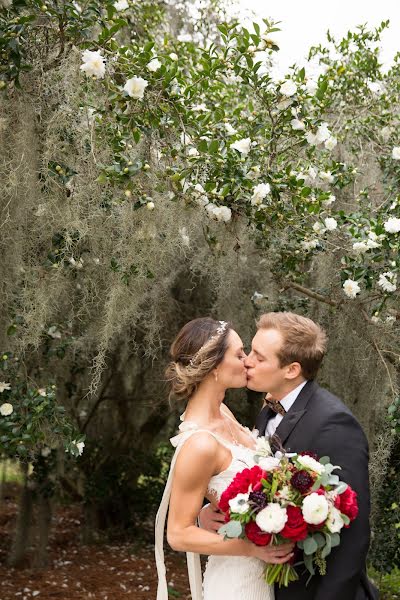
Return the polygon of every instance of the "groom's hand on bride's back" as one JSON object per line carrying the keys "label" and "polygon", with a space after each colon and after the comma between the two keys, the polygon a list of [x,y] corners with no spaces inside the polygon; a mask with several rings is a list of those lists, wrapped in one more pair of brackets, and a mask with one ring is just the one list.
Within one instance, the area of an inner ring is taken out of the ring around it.
{"label": "groom's hand on bride's back", "polygon": [[198,516],[198,523],[201,528],[212,532],[217,531],[223,525],[225,521],[224,514],[215,506],[211,504],[207,504],[207,505],[203,507]]}

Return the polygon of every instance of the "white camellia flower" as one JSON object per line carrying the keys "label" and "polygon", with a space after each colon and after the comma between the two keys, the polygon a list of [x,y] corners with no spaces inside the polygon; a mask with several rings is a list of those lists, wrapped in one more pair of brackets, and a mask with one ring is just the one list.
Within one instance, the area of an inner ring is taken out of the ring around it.
{"label": "white camellia flower", "polygon": [[251,148],[251,139],[249,138],[244,138],[239,140],[238,140],[230,145],[230,147],[240,152],[241,154],[246,155],[248,154]]}
{"label": "white camellia flower", "polygon": [[353,299],[360,293],[361,289],[358,283],[355,281],[351,279],[347,279],[343,284],[343,288],[344,292],[349,298]]}
{"label": "white camellia flower", "polygon": [[84,447],[85,447],[85,443],[83,442],[76,442],[76,440],[73,440],[72,442],[77,448],[80,457],[83,453]]}
{"label": "white camellia flower", "polygon": [[320,171],[319,176],[321,180],[328,183],[332,183],[334,180],[334,178],[331,172],[329,171]]}
{"label": "white camellia flower", "polygon": [[362,241],[361,242],[357,242],[353,243],[353,251],[357,254],[362,254],[368,251],[370,249],[369,248],[366,242]]}
{"label": "white camellia flower", "polygon": [[336,533],[340,532],[344,525],[344,522],[338,509],[332,506],[329,511],[327,520],[326,521],[326,525],[328,529],[331,533]]}
{"label": "white camellia flower", "polygon": [[368,249],[372,249],[380,247],[381,245],[379,242],[371,238],[368,238],[367,242]]}
{"label": "white camellia flower", "polygon": [[320,462],[316,460],[312,457],[307,455],[299,455],[296,460],[303,466],[306,468],[311,470],[319,474],[320,474],[324,471],[324,467]]}
{"label": "white camellia flower", "polygon": [[178,61],[178,55],[175,53],[170,53],[169,56],[170,59],[174,61]]}
{"label": "white camellia flower", "polygon": [[316,92],[318,88],[318,83],[312,79],[308,79],[306,83],[306,88],[307,92],[311,95],[314,95]]}
{"label": "white camellia flower", "polygon": [[297,91],[297,87],[296,83],[291,80],[286,80],[280,87],[280,92],[284,95],[288,97],[290,97],[294,95]]}
{"label": "white camellia flower", "polygon": [[389,233],[396,233],[400,232],[400,218],[392,217],[390,217],[384,224],[384,229]]}
{"label": "white camellia flower", "polygon": [[281,111],[286,110],[292,103],[293,102],[291,98],[287,98],[282,100],[276,105],[278,110]]}
{"label": "white camellia flower", "polygon": [[319,243],[317,239],[312,239],[314,240],[304,240],[301,242],[301,246],[302,246],[304,250],[309,251],[313,249],[317,248],[317,247]]}
{"label": "white camellia flower", "polygon": [[56,339],[60,339],[62,338],[62,334],[61,333],[57,328],[57,327],[53,325],[48,329],[47,333],[51,338]]}
{"label": "white camellia flower", "polygon": [[105,74],[105,59],[99,51],[95,51],[85,50],[82,54],[83,63],[80,67],[80,70],[84,71],[88,76],[94,76],[99,79],[103,78]]}
{"label": "white camellia flower", "polygon": [[325,206],[329,206],[335,202],[336,200],[336,199],[335,195],[331,194],[330,195],[327,199],[323,201],[323,205]]}
{"label": "white camellia flower", "polygon": [[316,222],[313,226],[313,231],[319,235],[325,233],[326,229],[320,222]]}
{"label": "white camellia flower", "polygon": [[39,388],[38,390],[38,394],[43,397],[46,397],[47,395],[46,389],[44,388]]}
{"label": "white camellia flower", "polygon": [[278,503],[269,503],[266,507],[259,512],[256,517],[256,522],[262,531],[269,533],[279,533],[284,527],[286,523],[288,518],[286,509],[281,507]]}
{"label": "white camellia flower", "polygon": [[4,391],[12,389],[10,383],[2,382],[0,382],[0,393],[4,392]]}
{"label": "white camellia flower", "polygon": [[324,144],[326,149],[331,151],[332,150],[336,147],[337,143],[337,137],[336,139],[333,135],[326,140]]}
{"label": "white camellia flower", "polygon": [[225,123],[224,126],[227,134],[229,135],[233,135],[237,134],[237,130],[229,123]]}
{"label": "white camellia flower", "polygon": [[155,72],[158,70],[159,70],[162,65],[162,64],[157,58],[153,58],[148,64],[147,62],[147,69],[151,72]]}
{"label": "white camellia flower", "polygon": [[392,153],[392,158],[395,160],[400,160],[400,147],[398,146],[394,147],[393,146]]}
{"label": "white camellia flower", "polygon": [[126,81],[125,85],[123,89],[131,98],[138,99],[143,99],[144,95],[145,89],[148,85],[148,81],[140,77],[133,77]]}
{"label": "white camellia flower", "polygon": [[114,7],[117,11],[121,11],[125,10],[129,8],[129,4],[128,4],[127,0],[118,0],[118,1],[114,3]]}
{"label": "white camellia flower", "polygon": [[178,41],[185,43],[191,42],[193,39],[192,35],[190,34],[181,34],[177,36]]}
{"label": "white camellia flower", "polygon": [[326,217],[324,221],[326,229],[329,231],[332,231],[336,229],[338,225],[337,220],[332,217]]}
{"label": "white camellia flower", "polygon": [[253,206],[257,206],[261,204],[262,204],[263,199],[269,194],[271,189],[269,183],[265,184],[261,183],[254,187],[253,194],[251,199],[251,203]]}
{"label": "white camellia flower", "polygon": [[199,156],[199,154],[198,150],[194,147],[193,147],[189,149],[188,154],[190,156]]}
{"label": "white camellia flower", "polygon": [[236,497],[232,498],[229,502],[230,509],[235,513],[242,514],[246,513],[250,509],[250,505],[248,503],[249,494],[239,493]]}
{"label": "white camellia flower", "polygon": [[47,457],[51,454],[51,449],[49,447],[45,447],[41,449],[41,456],[46,458]]}
{"label": "white camellia flower", "polygon": [[304,498],[302,506],[302,511],[303,517],[306,522],[310,524],[316,525],[320,524],[325,521],[328,515],[329,507],[327,499],[322,495],[316,493],[312,493]]}
{"label": "white camellia flower", "polygon": [[199,112],[210,112],[210,111],[204,103],[199,103],[201,104],[197,104],[192,107],[192,111]]}
{"label": "white camellia flower", "polygon": [[386,292],[390,293],[396,291],[397,287],[396,285],[397,279],[397,275],[392,272],[385,272],[379,276],[378,285]]}
{"label": "white camellia flower", "polygon": [[305,128],[305,123],[302,121],[296,118],[295,118],[291,120],[291,125],[294,130],[304,130]]}
{"label": "white camellia flower", "polygon": [[12,414],[13,412],[13,408],[12,404],[8,403],[5,403],[0,406],[0,414],[3,416],[8,416]]}
{"label": "white camellia flower", "polygon": [[321,123],[317,129],[316,133],[311,132],[307,132],[306,137],[307,140],[310,145],[319,145],[327,140],[332,136],[327,123]]}
{"label": "white camellia flower", "polygon": [[152,211],[155,209],[155,203],[152,201],[148,201],[150,202],[147,202],[146,206],[147,210]]}

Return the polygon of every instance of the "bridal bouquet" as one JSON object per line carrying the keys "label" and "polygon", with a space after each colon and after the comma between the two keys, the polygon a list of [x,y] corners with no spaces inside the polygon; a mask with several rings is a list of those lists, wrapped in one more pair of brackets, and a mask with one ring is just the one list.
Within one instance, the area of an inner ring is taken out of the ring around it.
{"label": "bridal bouquet", "polygon": [[[316,566],[321,575],[326,574],[326,558],[334,547],[340,545],[340,533],[343,527],[348,527],[358,514],[357,494],[349,485],[340,481],[338,476],[332,472],[342,467],[332,465],[329,458],[325,456],[319,459],[311,452],[287,455],[278,452],[273,457],[268,441],[261,436],[257,441],[255,459],[256,465],[251,468],[247,468],[237,474],[220,498],[219,507],[225,514],[226,521],[219,531],[225,539],[246,538],[258,545],[278,544],[291,540],[303,553],[305,566],[311,576],[315,574]],[[267,564],[265,571],[266,582],[271,585],[277,583],[281,588],[298,579],[298,575],[293,565],[289,563],[283,564]]]}

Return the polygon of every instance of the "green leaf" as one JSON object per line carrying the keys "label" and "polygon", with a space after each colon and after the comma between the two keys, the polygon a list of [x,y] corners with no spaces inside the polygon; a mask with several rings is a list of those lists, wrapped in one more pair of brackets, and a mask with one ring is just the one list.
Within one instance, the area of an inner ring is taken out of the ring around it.
{"label": "green leaf", "polygon": [[344,482],[340,482],[335,489],[335,491],[337,494],[341,494],[347,489],[348,485]]}
{"label": "green leaf", "polygon": [[242,524],[240,522],[233,520],[231,520],[220,528],[218,531],[219,534],[224,535],[224,537],[231,538],[238,538],[242,534],[243,530]]}
{"label": "green leaf", "polygon": [[214,140],[210,142],[208,149],[211,154],[215,154],[217,153],[219,149],[219,145],[217,140]]}
{"label": "green leaf", "polygon": [[331,546],[332,548],[336,547],[340,545],[340,537],[339,533],[332,533],[330,537],[331,537]]}
{"label": "green leaf", "polygon": [[325,465],[329,463],[330,463],[330,457],[326,456],[323,456],[323,457],[319,459],[319,462],[324,465]]}
{"label": "green leaf", "polygon": [[314,553],[315,553],[318,548],[318,544],[317,543],[314,539],[313,537],[307,537],[304,541],[304,551],[305,555],[310,555]]}

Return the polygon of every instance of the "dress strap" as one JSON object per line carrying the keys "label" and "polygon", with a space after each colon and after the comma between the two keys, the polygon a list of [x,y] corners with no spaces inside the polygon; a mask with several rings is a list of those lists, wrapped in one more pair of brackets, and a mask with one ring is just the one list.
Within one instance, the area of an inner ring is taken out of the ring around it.
{"label": "dress strap", "polygon": [[[181,432],[170,440],[172,444],[176,449],[171,462],[169,474],[160,505],[156,516],[155,525],[155,556],[158,575],[158,581],[157,600],[168,600],[168,591],[163,543],[166,517],[168,509],[172,485],[173,473],[178,455],[184,444],[191,436],[193,433],[202,432],[206,432],[212,435],[219,441],[219,438],[212,432],[206,429],[202,429],[194,423],[185,422],[180,426]],[[201,570],[200,555],[195,553],[187,553],[187,560],[189,580],[191,595],[192,600],[202,600],[202,577]]]}

